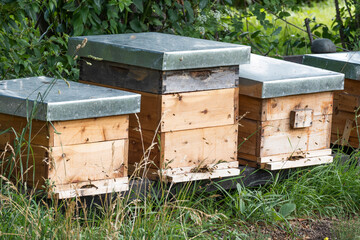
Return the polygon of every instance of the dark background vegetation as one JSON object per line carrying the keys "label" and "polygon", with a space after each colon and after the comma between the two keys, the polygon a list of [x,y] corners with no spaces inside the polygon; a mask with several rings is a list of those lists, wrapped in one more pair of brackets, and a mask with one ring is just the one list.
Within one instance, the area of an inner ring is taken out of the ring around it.
{"label": "dark background vegetation", "polygon": [[[242,44],[251,45],[254,53],[273,56],[279,54],[276,50],[281,47],[301,49],[307,47],[309,43],[307,38],[299,34],[284,42],[280,42],[275,36],[279,35],[284,29],[273,24],[268,17],[285,20],[291,15],[289,11],[297,11],[307,4],[312,4],[316,1],[302,0],[195,0],[191,1],[183,0],[86,0],[0,0],[0,79],[9,79],[21,77],[41,75],[64,77],[75,81],[78,77],[78,72],[73,56],[66,55],[67,47],[67,40],[69,36],[124,33],[154,31]],[[312,33],[318,37],[329,38],[346,49],[357,49],[359,41],[359,3],[355,0],[346,0],[339,8],[339,18],[335,18],[331,25],[317,23],[315,18],[311,20]],[[257,30],[250,30],[247,21],[250,17],[255,17],[261,23]],[[280,55],[288,55],[293,51],[283,51]],[[298,28],[305,29],[304,25]]]}

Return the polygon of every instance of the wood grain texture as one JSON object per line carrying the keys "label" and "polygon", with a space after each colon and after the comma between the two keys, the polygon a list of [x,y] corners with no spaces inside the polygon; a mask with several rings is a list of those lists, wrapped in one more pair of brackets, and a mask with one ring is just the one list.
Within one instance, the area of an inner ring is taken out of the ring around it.
{"label": "wood grain texture", "polygon": [[320,156],[322,157],[306,158],[297,160],[289,161],[283,161],[268,163],[266,164],[265,168],[272,171],[272,170],[276,170],[294,168],[301,167],[318,165],[331,163],[333,161],[333,157],[331,156]]}
{"label": "wood grain texture", "polygon": [[235,176],[239,176],[240,172],[240,169],[236,168],[231,168],[227,169],[220,169],[209,172],[189,173],[183,174],[165,175],[164,177],[168,182],[177,183],[193,181],[198,180],[208,180],[218,178]]}
{"label": "wood grain texture", "polygon": [[357,95],[359,94],[360,84],[360,82],[356,80],[353,80],[345,78],[344,83],[344,91],[341,92],[349,94]]}
{"label": "wood grain texture", "polygon": [[239,107],[240,111],[239,115],[249,112],[246,116],[246,118],[254,120],[267,121],[282,119],[286,119],[290,118],[290,113],[292,110],[303,109],[313,109],[313,116],[317,116],[327,114],[332,114],[333,110],[333,92],[320,92],[322,93],[306,94],[266,99],[259,99],[251,97],[240,95],[239,100]]}
{"label": "wood grain texture", "polygon": [[290,126],[293,128],[301,128],[310,127],[312,126],[313,118],[313,110],[311,109],[298,109],[296,110],[292,110],[290,113]]}
{"label": "wood grain texture", "polygon": [[[144,92],[158,94],[163,94],[185,92],[189,92],[209,90],[229,88],[233,88],[237,87],[238,79],[238,72],[239,66],[229,66],[199,69],[194,69],[170,71],[162,71],[106,61],[98,61],[87,58],[81,58],[84,60],[80,62],[80,79],[85,81],[103,84],[111,87],[115,87]],[[91,65],[87,64],[88,61]]]}
{"label": "wood grain texture", "polygon": [[[139,130],[138,128],[130,128],[129,135],[129,165],[138,165],[142,164],[143,160],[146,159],[151,162],[148,167],[156,168],[156,166],[160,166],[160,161],[161,151],[160,153],[161,144],[158,140],[160,139],[160,141],[164,138],[162,134],[155,133],[155,131],[148,130],[144,129]],[[135,170],[133,167],[131,169]],[[133,171],[129,172],[132,173]]]}
{"label": "wood grain texture", "polygon": [[288,119],[262,122],[262,127],[260,151],[260,156],[262,157],[288,153],[290,154],[295,151],[299,150],[306,151],[318,150],[320,149],[329,148],[331,123],[331,115],[327,115],[323,116],[316,116],[313,120],[313,127],[307,128],[291,129]]}
{"label": "wood grain texture", "polygon": [[[129,181],[127,176],[122,178],[118,178],[101,180],[89,181],[59,185],[56,186],[51,189],[56,198],[61,199],[76,197],[90,196],[93,195],[107,194],[116,192],[129,191]],[[49,198],[51,195],[49,193]]]}
{"label": "wood grain texture", "polygon": [[207,91],[203,91],[187,93],[182,93],[162,95],[162,111],[161,132],[166,132],[184,130],[218,126],[233,124],[236,122],[237,114],[237,106],[234,100],[236,99],[238,94],[236,88],[229,88],[231,89],[226,89]]}
{"label": "wood grain texture", "polygon": [[220,162],[229,162],[234,161],[237,157],[237,140],[238,124],[232,124],[230,125],[197,129],[164,133],[164,139],[162,139],[163,148],[161,149],[163,157],[163,161],[161,163],[161,168],[165,168],[165,165],[172,168],[198,166],[209,164],[214,164]]}
{"label": "wood grain texture", "polygon": [[127,176],[127,168],[126,168],[128,156],[128,140],[124,139],[122,140],[110,141],[75,145],[58,147],[52,147],[51,154],[49,172],[49,179],[57,184],[62,184],[73,183],[91,180],[96,180],[116,178]]}
{"label": "wood grain texture", "polygon": [[27,141],[29,140],[30,128],[31,130],[31,137],[30,139],[33,144],[48,146],[52,139],[49,133],[49,125],[47,122],[35,120],[28,124],[27,119],[22,117],[20,117],[4,114],[0,114],[0,132],[5,130],[10,129],[6,135],[7,136],[0,137],[0,148],[3,149],[7,142],[11,142],[15,139],[15,135],[14,130],[19,137],[22,133],[23,129],[26,128],[25,134],[24,136]]}
{"label": "wood grain texture", "polygon": [[240,122],[241,125],[239,126],[238,135],[238,148],[239,154],[241,153],[258,156],[260,152],[260,141],[257,141],[260,139],[261,129],[260,121],[257,121],[249,119],[243,118]]}
{"label": "wood grain texture", "polygon": [[[329,155],[328,151],[330,144],[333,105],[333,92],[322,92],[324,93],[307,94],[266,99],[258,99],[240,95],[239,100],[239,107],[240,115],[246,112],[250,112],[239,123],[244,126],[239,128],[239,142],[246,140],[240,147],[238,156],[240,164],[246,164],[253,166],[264,168],[266,162],[279,161],[293,157],[299,158],[310,157],[309,152],[319,152],[322,154]],[[296,113],[300,112],[312,117],[312,121],[307,121],[301,120],[301,128],[297,128],[291,127],[291,121],[296,122]],[[293,112],[293,118],[290,117]]]}
{"label": "wood grain texture", "polygon": [[50,142],[50,146],[65,146],[77,144],[97,142],[107,141],[114,140],[127,139],[128,137],[129,115],[124,115],[122,116],[114,116],[99,118],[84,119],[78,120],[66,121],[58,122],[54,122],[53,125],[55,129],[59,134],[55,133],[54,129],[50,129],[53,136],[53,143]]}
{"label": "wood grain texture", "polygon": [[[359,146],[359,140],[357,129],[359,128],[360,120],[358,117],[357,121],[358,126],[356,125],[355,116],[355,112],[340,111],[336,111],[333,118],[331,143],[335,144],[339,144],[350,145],[356,148]],[[351,121],[352,123],[351,128],[349,124]],[[344,132],[347,136],[343,137]],[[359,136],[360,134],[360,128],[359,130]],[[344,129],[347,128],[349,129]]]}

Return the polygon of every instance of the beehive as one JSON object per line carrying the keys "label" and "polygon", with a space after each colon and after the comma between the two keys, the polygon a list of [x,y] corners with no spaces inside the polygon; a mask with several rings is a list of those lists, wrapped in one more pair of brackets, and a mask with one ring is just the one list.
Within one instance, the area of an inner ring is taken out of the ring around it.
{"label": "beehive", "polygon": [[331,141],[333,144],[350,145],[356,148],[360,147],[360,143],[358,133],[356,129],[357,127],[355,119],[355,112],[360,106],[360,52],[340,52],[342,53],[322,54],[310,54],[304,56],[304,64],[343,73],[345,74],[344,91],[337,91],[334,95],[334,110]]}
{"label": "beehive", "polygon": [[333,91],[343,89],[343,74],[333,72],[275,59],[251,54],[251,64],[245,64],[240,67],[239,82],[239,116],[243,116],[239,130],[239,158],[240,164],[264,168],[271,170],[291,168],[328,163],[332,161],[330,145],[330,132],[332,116]]}
{"label": "beehive", "polygon": [[[248,62],[250,51],[249,47],[238,45],[158,33],[138,33],[134,34],[76,37],[69,39],[69,52],[74,52],[77,45],[87,38],[87,45],[77,53],[81,58],[80,79],[90,83],[133,91],[141,94],[143,100],[138,122],[135,117],[130,117],[130,130],[129,162],[135,169],[142,159],[153,162],[149,167],[148,178],[158,178],[158,172],[163,180],[178,182],[221,177],[239,175],[237,156],[237,113],[238,95],[237,88],[239,64]],[[148,159],[146,150],[153,146]]]}
{"label": "beehive", "polygon": [[[24,147],[20,158],[7,162],[14,167],[13,177],[22,177],[32,188],[42,188],[47,181],[50,185],[49,195],[53,193],[59,198],[64,198],[124,191],[128,190],[128,182],[127,171],[129,114],[140,111],[140,95],[132,93],[89,85],[43,77],[29,78],[1,81],[0,86],[0,132],[13,127],[14,130],[1,135],[0,142],[1,149],[4,150],[6,143],[13,145],[16,137],[15,133],[20,136],[24,128],[28,130],[23,141],[29,141],[32,151],[27,158],[28,147]],[[3,164],[2,169],[9,169]]]}

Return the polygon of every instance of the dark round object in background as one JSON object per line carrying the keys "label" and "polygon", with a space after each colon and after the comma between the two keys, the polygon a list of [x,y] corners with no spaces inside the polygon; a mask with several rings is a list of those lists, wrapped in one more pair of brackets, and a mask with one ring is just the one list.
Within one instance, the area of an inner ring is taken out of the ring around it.
{"label": "dark round object in background", "polygon": [[313,41],[311,48],[311,52],[314,53],[332,53],[336,52],[336,47],[334,43],[329,39],[324,38],[320,38]]}

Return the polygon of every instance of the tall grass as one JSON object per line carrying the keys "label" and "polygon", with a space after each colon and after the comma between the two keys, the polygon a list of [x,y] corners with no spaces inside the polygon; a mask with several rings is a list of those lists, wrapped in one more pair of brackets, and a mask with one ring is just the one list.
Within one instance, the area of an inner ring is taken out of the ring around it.
{"label": "tall grass", "polygon": [[215,191],[207,191],[195,183],[186,183],[175,192],[172,185],[151,185],[149,193],[145,196],[136,198],[132,195],[108,195],[96,200],[90,198],[72,199],[63,201],[47,200],[41,195],[33,193],[27,194],[20,192],[18,187],[5,179],[1,189],[0,200],[0,236],[9,239],[77,239],[82,238],[137,239],[141,238],[152,239],[176,238],[183,239],[206,239],[211,238],[236,237],[245,238],[253,235],[247,231],[249,224],[259,223],[272,224],[282,223],[286,226],[289,219],[298,217],[305,218],[337,217],[341,218],[359,212],[360,191],[359,168],[357,162],[360,153],[354,153],[348,161],[344,162],[337,156],[333,164],[289,171],[285,179],[281,179],[279,174],[274,175],[271,183],[263,186],[250,188],[243,186],[241,182],[237,184],[237,188],[232,190],[225,190],[220,187]]}

